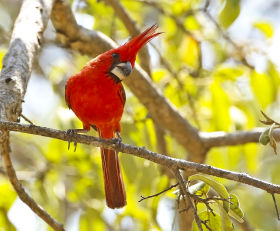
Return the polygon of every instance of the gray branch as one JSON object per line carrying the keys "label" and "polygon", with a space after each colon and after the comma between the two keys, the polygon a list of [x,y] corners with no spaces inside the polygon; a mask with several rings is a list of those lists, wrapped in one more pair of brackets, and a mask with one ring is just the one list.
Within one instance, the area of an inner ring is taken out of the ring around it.
{"label": "gray branch", "polygon": [[40,1],[24,0],[20,13],[15,23],[8,51],[3,60],[3,66],[0,78],[0,118],[3,120],[17,121],[17,120],[21,113],[21,105],[31,73],[34,59],[40,47],[42,40],[42,34],[50,14],[52,7],[53,1]]}
{"label": "gray branch", "polygon": [[[100,138],[84,135],[79,134],[69,135],[67,132],[49,128],[32,125],[28,125],[11,122],[0,121],[0,130],[14,131],[31,134],[54,138],[66,141],[69,141],[91,145],[98,147],[103,147],[108,149],[112,149],[146,159],[158,164],[163,165],[171,169],[178,168],[187,171],[192,174],[197,173],[202,173],[214,176],[223,178],[242,183],[264,190],[271,194],[275,193],[280,194],[280,185],[273,184],[253,177],[245,173],[241,173],[222,169],[207,165],[170,157],[157,153],[148,150],[144,147],[139,147],[127,144],[122,143],[114,140],[108,140]],[[65,148],[68,147],[66,143]]]}
{"label": "gray branch", "polygon": [[[42,36],[48,21],[54,2],[54,0],[25,0],[22,4],[20,12],[15,23],[8,51],[3,60],[3,66],[0,78],[0,120],[7,121],[17,121],[22,112],[22,103],[30,76],[32,71],[33,63],[40,48],[42,40]],[[29,206],[32,210],[55,230],[60,231],[64,230],[63,225],[58,222],[53,218],[32,199],[26,192],[20,183],[16,175],[10,156],[11,150],[10,151],[9,132],[1,130],[0,133],[0,150],[4,167],[10,181],[21,200]]]}
{"label": "gray branch", "polygon": [[[260,135],[265,131],[265,128],[263,128],[259,127],[249,131],[238,131],[230,133],[222,132],[223,131],[217,132],[200,132],[199,134],[205,146],[209,148],[216,147],[228,146],[241,145],[248,143],[258,143]],[[280,141],[280,129],[274,129],[272,133],[276,141]]]}

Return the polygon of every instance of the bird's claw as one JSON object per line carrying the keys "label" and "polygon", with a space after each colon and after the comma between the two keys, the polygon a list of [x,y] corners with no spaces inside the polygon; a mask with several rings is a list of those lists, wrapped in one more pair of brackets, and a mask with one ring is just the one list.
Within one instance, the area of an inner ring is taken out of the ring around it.
{"label": "bird's claw", "polygon": [[[71,136],[78,134],[76,133],[78,132],[74,129],[68,129],[66,132],[66,133],[69,137],[68,144],[68,151],[70,148],[71,140]],[[73,142],[74,144],[74,153],[76,150],[77,146],[77,142]]]}
{"label": "bird's claw", "polygon": [[111,139],[116,145],[120,145],[122,143],[122,139],[119,132],[116,132],[117,137]]}
{"label": "bird's claw", "polygon": [[117,138],[118,140],[122,141],[122,139],[119,131],[116,132]]}
{"label": "bird's claw", "polygon": [[116,144],[118,144],[122,143],[122,139],[116,138],[112,138],[111,140]]}

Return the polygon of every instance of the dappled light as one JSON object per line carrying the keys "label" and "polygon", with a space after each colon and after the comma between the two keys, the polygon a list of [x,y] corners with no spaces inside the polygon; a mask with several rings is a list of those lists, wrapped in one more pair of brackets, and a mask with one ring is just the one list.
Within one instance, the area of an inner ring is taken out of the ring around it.
{"label": "dappled light", "polygon": [[[123,231],[146,230],[180,231],[223,230],[279,230],[280,182],[279,174],[280,164],[278,143],[280,139],[280,111],[279,96],[280,74],[280,2],[276,0],[188,0],[99,0],[30,0],[18,1],[0,0],[0,151],[2,156],[0,166],[0,230],[14,231],[57,230],[82,231],[101,230]],[[95,81],[71,81],[79,75]],[[123,49],[117,49],[95,59],[99,55],[123,45]],[[104,108],[97,114],[93,109],[97,107]],[[140,40],[132,40],[144,31]],[[102,68],[95,68],[100,59]],[[103,158],[103,172],[100,148]]]}

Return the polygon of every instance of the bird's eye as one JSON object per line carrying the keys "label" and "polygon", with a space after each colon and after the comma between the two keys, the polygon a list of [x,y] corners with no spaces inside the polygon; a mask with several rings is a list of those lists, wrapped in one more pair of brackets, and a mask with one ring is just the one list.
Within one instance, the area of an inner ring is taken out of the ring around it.
{"label": "bird's eye", "polygon": [[119,58],[119,54],[117,53],[113,53],[112,56],[115,60],[118,60]]}

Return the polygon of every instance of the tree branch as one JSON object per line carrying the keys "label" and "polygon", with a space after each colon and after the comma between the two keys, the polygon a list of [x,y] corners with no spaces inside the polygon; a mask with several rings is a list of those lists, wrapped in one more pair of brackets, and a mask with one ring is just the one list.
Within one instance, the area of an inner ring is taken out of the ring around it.
{"label": "tree branch", "polygon": [[7,131],[4,131],[2,137],[7,135],[8,142],[4,142],[0,147],[1,153],[2,153],[3,163],[4,166],[8,177],[10,181],[18,195],[21,200],[30,207],[30,209],[40,217],[55,230],[58,231],[62,231],[64,230],[63,225],[50,216],[47,212],[38,205],[26,192],[19,181],[16,175],[16,173],[11,161],[10,156],[10,152],[11,152],[9,144],[9,136]]}
{"label": "tree branch", "polygon": [[[19,116],[21,115],[23,98],[25,94],[27,86],[31,73],[34,60],[37,53],[40,48],[43,33],[47,23],[54,1],[44,0],[25,0],[22,4],[20,12],[15,23],[8,51],[3,60],[3,66],[0,78],[0,120],[11,121],[17,121]],[[21,200],[29,206],[32,210],[55,230],[60,231],[64,230],[63,225],[58,222],[39,206],[25,191],[18,179],[10,158],[10,151],[9,132],[7,131],[0,131],[0,150],[5,170],[10,181]]]}
{"label": "tree branch", "polygon": [[49,128],[32,125],[28,125],[12,122],[0,121],[0,130],[14,131],[31,134],[54,138],[66,141],[69,141],[91,145],[98,147],[103,147],[108,149],[117,150],[124,153],[131,154],[135,156],[149,160],[155,163],[169,167],[171,169],[178,168],[189,172],[193,174],[196,173],[202,173],[214,176],[223,178],[242,183],[261,189],[269,193],[274,194],[272,193],[280,194],[280,185],[273,184],[253,177],[245,173],[241,173],[222,169],[214,167],[209,165],[197,163],[180,159],[174,158],[150,151],[143,147],[139,147],[115,141],[116,140],[108,140],[85,135],[78,134],[70,135],[67,132]]}
{"label": "tree branch", "polygon": [[192,208],[193,215],[194,217],[199,230],[199,231],[203,231],[202,224],[202,223],[197,213],[197,210],[191,199],[190,194],[186,186],[184,179],[181,174],[179,169],[178,168],[174,168],[173,171],[174,175],[177,179],[179,183],[180,187],[181,194],[183,194],[183,200],[185,196],[186,199],[187,197],[187,206],[190,206],[191,210]]}
{"label": "tree branch", "polygon": [[[204,143],[205,146],[209,148],[215,147],[230,146],[237,145],[241,145],[254,142],[254,143],[258,143],[260,135],[264,132],[265,128],[260,128],[260,127],[254,129],[250,131],[238,131],[230,133],[222,132],[200,132],[199,134]],[[276,141],[280,141],[280,129],[274,129],[272,133]]]}
{"label": "tree branch", "polygon": [[147,199],[156,197],[176,187],[180,184],[179,183],[175,183],[177,184],[172,185],[169,187],[155,194],[147,196],[142,196],[141,194],[140,199],[138,202],[140,202]]}
{"label": "tree branch", "polygon": [[[14,28],[10,42],[9,48],[3,60],[3,66],[0,77],[0,116],[1,120],[5,120],[16,121],[21,113],[21,105],[31,73],[34,59],[40,47],[42,38],[42,34],[47,23],[48,17],[52,8],[53,1],[37,1],[25,0],[22,5],[20,13],[15,23]],[[28,33],[26,30],[28,27]]]}

